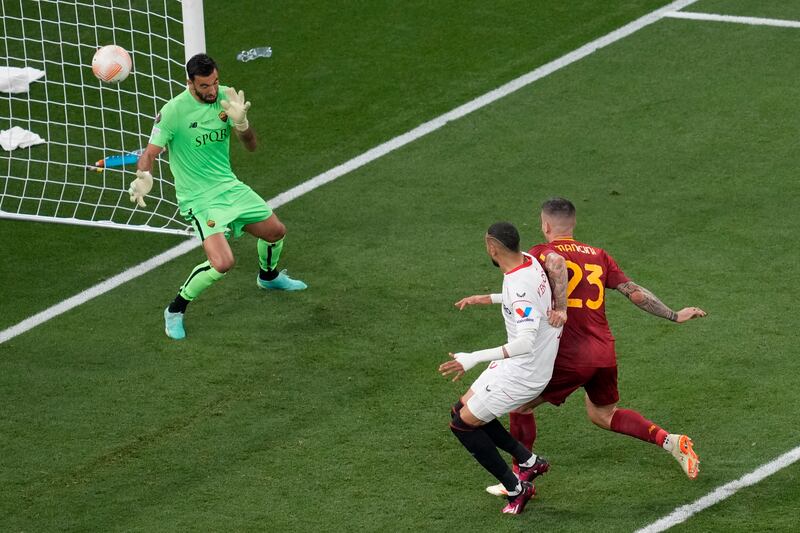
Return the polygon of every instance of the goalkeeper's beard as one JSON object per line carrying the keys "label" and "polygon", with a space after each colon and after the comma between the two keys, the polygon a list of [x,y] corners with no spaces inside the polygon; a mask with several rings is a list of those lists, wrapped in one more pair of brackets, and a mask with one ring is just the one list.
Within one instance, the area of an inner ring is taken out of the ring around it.
{"label": "goalkeeper's beard", "polygon": [[195,98],[205,103],[213,104],[217,101],[219,93],[210,93],[204,94],[198,91],[196,87],[195,87],[190,80],[187,84],[188,90],[192,93]]}
{"label": "goalkeeper's beard", "polygon": [[218,94],[210,95],[204,95],[197,93],[200,97],[203,102],[207,103],[212,104],[216,102],[218,98]]}

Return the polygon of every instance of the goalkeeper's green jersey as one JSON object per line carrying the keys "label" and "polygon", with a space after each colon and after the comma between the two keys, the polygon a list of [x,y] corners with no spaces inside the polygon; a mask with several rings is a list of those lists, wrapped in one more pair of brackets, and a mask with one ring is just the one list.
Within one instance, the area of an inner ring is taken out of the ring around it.
{"label": "goalkeeper's green jersey", "polygon": [[231,131],[231,123],[221,105],[221,101],[227,98],[224,93],[225,87],[220,84],[217,101],[212,104],[198,102],[188,89],[170,100],[161,109],[151,134],[150,143],[168,149],[170,170],[174,176],[176,195],[181,213],[185,213],[192,209],[197,211],[208,205],[209,201],[240,182],[231,169],[229,150]]}

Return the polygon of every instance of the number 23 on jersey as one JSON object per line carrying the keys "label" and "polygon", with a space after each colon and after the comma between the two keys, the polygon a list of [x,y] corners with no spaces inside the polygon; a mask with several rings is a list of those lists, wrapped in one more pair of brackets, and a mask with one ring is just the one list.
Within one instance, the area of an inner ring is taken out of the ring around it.
{"label": "number 23 on jersey", "polygon": [[[604,300],[604,284],[602,279],[603,271],[603,267],[597,264],[585,263],[583,267],[567,259],[565,264],[571,273],[566,290],[567,300],[567,307],[580,308],[586,307],[593,310],[600,308]],[[585,278],[590,287],[596,287],[597,291],[596,297],[584,299],[570,297],[580,283]]]}

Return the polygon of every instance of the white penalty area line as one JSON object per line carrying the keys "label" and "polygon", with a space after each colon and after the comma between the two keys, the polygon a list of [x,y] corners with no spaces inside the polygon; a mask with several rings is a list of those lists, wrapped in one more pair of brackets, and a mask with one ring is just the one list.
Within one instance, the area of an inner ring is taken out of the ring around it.
{"label": "white penalty area line", "polygon": [[734,16],[705,13],[675,11],[664,15],[665,17],[683,19],[707,21],[725,22],[752,25],[758,25],[795,28],[800,28],[800,21],[764,18],[752,17]]}
{"label": "white penalty area line", "polygon": [[787,467],[800,460],[800,445],[775,459],[738,479],[721,486],[705,496],[690,504],[677,508],[670,514],[637,531],[636,533],[656,533],[664,531],[687,520],[694,515],[726,499],[742,489],[756,484],[765,478]]}
{"label": "white penalty area line", "polygon": [[[667,14],[691,5],[699,0],[676,0],[577,49],[458,107],[378,146],[346,162],[300,184],[269,200],[271,207],[276,208],[365,165],[424,136],[441,128],[449,122],[459,119],[551,74],[575,62],[660,20]],[[55,305],[7,329],[0,332],[0,344],[5,342],[53,318],[144,274],[177,257],[200,246],[200,241],[193,239],[166,251],[109,279]]]}

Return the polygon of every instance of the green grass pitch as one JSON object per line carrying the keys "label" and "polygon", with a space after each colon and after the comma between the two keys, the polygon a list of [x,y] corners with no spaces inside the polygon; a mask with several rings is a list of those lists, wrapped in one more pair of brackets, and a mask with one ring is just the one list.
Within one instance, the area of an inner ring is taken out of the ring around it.
{"label": "green grass pitch", "polygon": [[[795,280],[800,278],[798,155],[800,30],[666,19],[278,209],[289,230],[281,265],[310,286],[298,294],[266,294],[255,289],[256,241],[246,236],[233,244],[239,265],[188,308],[186,342],[171,342],[164,336],[161,312],[202,253],[189,253],[0,346],[0,528],[4,531],[386,531],[634,531],[797,446],[800,425]],[[223,82],[245,89],[262,146],[254,155],[233,147],[234,170],[267,199],[667,3],[662,0],[536,2],[262,2],[239,0],[205,11],[208,51],[219,63]],[[479,371],[471,370],[466,383],[450,384],[435,372],[448,352],[500,345],[505,332],[495,308],[456,310],[451,304],[466,295],[497,290],[501,277],[486,259],[481,236],[490,223],[504,218],[518,224],[528,245],[540,242],[536,206],[552,194],[570,197],[578,207],[578,238],[608,249],[628,275],[675,308],[696,304],[710,312],[706,319],[678,326],[645,314],[614,293],[606,297],[620,364],[621,405],[638,410],[667,429],[692,435],[702,461],[701,476],[691,483],[670,456],[645,443],[594,428],[586,420],[580,393],[559,408],[539,408],[537,449],[554,468],[537,483],[539,494],[519,518],[500,515],[501,503],[482,491],[492,481],[447,430],[449,407]],[[0,224],[0,328],[5,328],[180,242],[178,237],[3,220]],[[797,464],[693,517],[674,531],[794,531],[799,488]],[[798,7],[775,1],[705,0],[689,10],[800,20]],[[234,61],[239,49],[273,45],[273,58],[247,63]],[[229,18],[238,10],[249,15],[244,24]]]}

